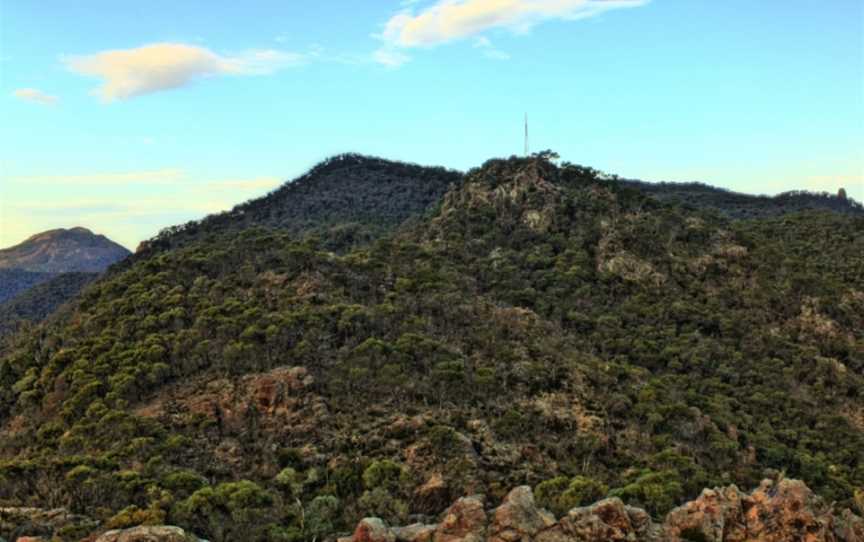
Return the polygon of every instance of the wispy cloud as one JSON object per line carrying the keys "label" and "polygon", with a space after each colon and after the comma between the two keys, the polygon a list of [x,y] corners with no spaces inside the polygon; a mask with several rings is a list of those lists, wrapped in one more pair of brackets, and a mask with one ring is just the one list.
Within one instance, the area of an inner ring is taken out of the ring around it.
{"label": "wispy cloud", "polygon": [[27,101],[38,103],[44,105],[54,105],[58,102],[58,98],[33,88],[22,88],[14,91],[13,94],[16,98]]}
{"label": "wispy cloud", "polygon": [[211,182],[207,185],[213,188],[250,190],[267,189],[274,189],[284,182],[282,179],[275,177],[261,177],[250,179],[234,179]]}
{"label": "wispy cloud", "polygon": [[[130,248],[134,248],[142,238],[154,235],[162,228],[233,208],[238,203],[264,194],[280,185],[283,180],[272,176],[207,179],[180,169],[161,170],[81,175],[22,177],[7,179],[11,181],[54,183],[54,191],[64,196],[47,199],[39,194],[40,189],[17,198],[0,198],[0,248],[12,245],[39,231],[73,225],[82,225],[106,235]],[[153,182],[161,183],[155,192],[147,184]]]}
{"label": "wispy cloud", "polygon": [[473,47],[482,51],[482,54],[488,58],[499,60],[509,60],[510,56],[509,54],[496,48],[489,39],[484,36],[477,37],[474,42]]}
{"label": "wispy cloud", "polygon": [[373,52],[373,60],[377,63],[390,68],[396,68],[408,62],[410,58],[407,54],[391,46],[385,46]]}
{"label": "wispy cloud", "polygon": [[217,76],[235,76],[268,74],[287,67],[303,63],[306,55],[275,50],[255,50],[232,56],[224,56],[202,47],[180,43],[155,43],[136,48],[105,51],[90,55],[64,57],[63,61],[70,70],[79,74],[97,77],[103,81],[97,92],[105,102],[127,99],[151,93],[183,87],[201,79]]}
{"label": "wispy cloud", "polygon": [[172,183],[184,179],[185,173],[182,169],[174,168],[163,168],[165,169],[134,171],[97,173],[82,175],[51,175],[12,177],[8,181],[29,184],[64,185],[90,186],[95,185],[118,185],[135,184]]}
{"label": "wispy cloud", "polygon": [[502,28],[524,33],[545,20],[574,20],[588,18],[613,9],[636,7],[646,4],[649,0],[439,0],[415,15],[409,8],[388,19],[381,37],[386,43],[399,47],[427,47],[474,36],[491,29]]}

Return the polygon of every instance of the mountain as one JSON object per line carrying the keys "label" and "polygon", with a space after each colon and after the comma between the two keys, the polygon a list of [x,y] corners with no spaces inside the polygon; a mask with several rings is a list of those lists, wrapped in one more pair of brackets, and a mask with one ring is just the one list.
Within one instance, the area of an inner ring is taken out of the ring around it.
{"label": "mountain", "polygon": [[57,308],[75,297],[81,289],[109,266],[130,255],[128,250],[104,237],[81,227],[67,229],[56,229],[40,233],[15,246],[0,250],[0,340],[23,325],[40,322]]}
{"label": "mountain", "polygon": [[621,180],[622,184],[634,188],[659,201],[677,203],[693,209],[711,210],[732,219],[765,218],[811,210],[824,210],[844,214],[859,216],[864,215],[864,205],[846,196],[843,189],[836,195],[803,191],[792,191],[773,196],[758,196],[739,193],[699,183],[650,183],[633,180]]}
{"label": "mountain", "polygon": [[143,243],[137,252],[148,255],[154,252],[185,245],[212,235],[258,227],[278,229],[299,237],[317,234],[325,236],[329,245],[340,250],[366,243],[390,232],[407,220],[419,217],[438,204],[449,187],[461,181],[461,173],[440,167],[427,167],[354,154],[341,154],[322,162],[300,177],[283,185],[269,195],[240,204],[231,211],[163,230],[157,237]]}
{"label": "mountain", "polygon": [[110,265],[124,258],[129,254],[128,250],[101,235],[97,235],[85,228],[78,227],[69,229],[56,229],[40,233],[15,246],[0,250],[0,269],[15,269],[33,272],[50,273],[79,272],[102,272]]}
{"label": "mountain", "polygon": [[[75,302],[43,324],[14,336],[0,356],[0,506],[61,507],[101,522],[99,529],[170,523],[212,540],[323,540],[351,530],[363,517],[379,517],[393,525],[432,523],[458,497],[481,494],[498,504],[517,486],[531,485],[539,503],[559,516],[604,497],[618,498],[658,520],[708,487],[756,488],[764,478],[798,477],[840,513],[864,502],[864,216],[821,210],[735,221],[716,211],[663,202],[593,169],[569,164],[557,166],[541,155],[489,161],[465,174],[408,166],[413,182],[375,182],[365,158],[337,159],[294,187],[299,203],[272,195],[227,213],[168,231],[83,290]],[[345,222],[357,223],[361,237],[338,237]],[[389,204],[400,194],[413,206],[406,213]],[[90,533],[71,529],[54,535],[72,541]],[[777,495],[770,487],[753,495]]]}

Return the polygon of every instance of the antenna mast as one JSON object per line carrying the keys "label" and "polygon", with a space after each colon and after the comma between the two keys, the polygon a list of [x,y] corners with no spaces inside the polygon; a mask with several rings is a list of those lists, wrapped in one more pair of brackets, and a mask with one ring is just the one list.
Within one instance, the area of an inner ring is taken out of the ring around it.
{"label": "antenna mast", "polygon": [[525,115],[524,126],[524,154],[527,158],[529,154],[529,141],[528,120],[528,116],[526,111]]}

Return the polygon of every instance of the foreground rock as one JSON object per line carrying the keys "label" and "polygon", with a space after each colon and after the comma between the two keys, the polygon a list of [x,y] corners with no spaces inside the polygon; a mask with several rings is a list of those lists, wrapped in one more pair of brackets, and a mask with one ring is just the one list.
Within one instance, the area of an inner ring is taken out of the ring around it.
{"label": "foreground rock", "polygon": [[671,511],[662,523],[655,523],[644,510],[626,505],[618,498],[604,499],[590,506],[575,508],[558,520],[547,511],[536,506],[530,487],[524,486],[511,491],[500,506],[487,515],[482,497],[461,498],[445,512],[439,524],[390,528],[379,518],[365,518],[351,536],[339,542],[605,542],[682,542],[695,540],[709,542],[864,542],[864,520],[848,510],[838,511],[813,494],[804,483],[796,480],[765,481],[750,494],[744,493],[734,486],[704,490],[700,497]]}
{"label": "foreground rock", "polygon": [[793,540],[800,540],[805,542],[864,541],[864,521],[847,510],[839,514],[813,494],[803,482],[796,480],[783,480],[777,483],[766,479],[751,495],[744,494],[734,486],[704,490],[699,498],[671,511],[664,522],[664,529],[671,540],[690,539],[706,540],[711,542],[747,540],[763,542],[783,542]]}
{"label": "foreground rock", "polygon": [[[98,528],[98,522],[84,516],[73,514],[62,508],[48,510],[35,508],[0,508],[0,542],[46,542],[60,540],[77,540]],[[178,527],[170,526],[140,526],[128,529],[107,531],[101,534],[91,534],[81,542],[206,542]]]}
{"label": "foreground rock", "polygon": [[168,526],[141,526],[133,528],[109,531],[96,538],[94,542],[199,542],[198,538],[186,532],[182,529],[178,527]]}

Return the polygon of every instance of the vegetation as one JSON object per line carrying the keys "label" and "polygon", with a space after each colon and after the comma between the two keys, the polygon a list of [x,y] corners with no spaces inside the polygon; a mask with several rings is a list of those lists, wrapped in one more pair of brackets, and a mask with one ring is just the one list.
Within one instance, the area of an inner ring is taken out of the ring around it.
{"label": "vegetation", "polygon": [[46,273],[29,271],[18,269],[0,269],[0,304],[15,297],[33,286],[51,279],[55,275],[51,273]]}
{"label": "vegetation", "polygon": [[692,209],[710,210],[733,219],[769,218],[791,213],[819,210],[858,216],[864,215],[864,207],[861,203],[849,198],[844,188],[840,188],[835,196],[826,192],[792,191],[785,192],[772,197],[743,194],[699,183],[648,183],[640,181],[621,181],[625,184],[663,202],[675,202]]}
{"label": "vegetation", "polygon": [[99,276],[94,273],[60,273],[46,281],[30,287],[16,296],[0,304],[0,338],[10,335],[21,328],[33,323],[37,323],[56,311],[61,305],[72,299],[88,284]]}
{"label": "vegetation", "polygon": [[335,156],[322,162],[300,177],[283,185],[268,195],[239,205],[230,211],[166,229],[153,239],[142,244],[135,259],[145,258],[156,252],[185,245],[207,237],[259,227],[274,228],[302,237],[317,234],[322,235],[329,247],[340,251],[364,244],[390,232],[407,220],[421,216],[439,201],[450,186],[461,181],[461,173],[439,167],[428,167],[391,161],[349,153]]}
{"label": "vegetation", "polygon": [[[547,155],[491,161],[470,172],[423,219],[390,214],[364,245],[295,229],[236,226],[276,201],[264,199],[226,215],[169,232],[81,293],[74,307],[32,331],[17,335],[0,358],[0,505],[64,506],[119,525],[155,521],[175,523],[211,540],[303,540],[347,529],[368,513],[401,522],[414,512],[436,514],[451,496],[483,492],[498,501],[514,485],[533,484],[542,503],[559,512],[606,495],[618,496],[659,515],[708,486],[732,483],[751,488],[767,473],[783,469],[841,506],[853,506],[864,478],[864,216],[814,211],[741,221],[657,201],[596,170],[566,163],[556,167]],[[336,200],[344,190],[333,175],[332,191],[305,201],[304,222],[326,213],[315,202]],[[355,157],[321,166],[351,178]]]}

